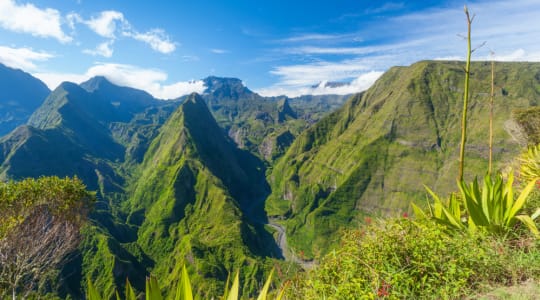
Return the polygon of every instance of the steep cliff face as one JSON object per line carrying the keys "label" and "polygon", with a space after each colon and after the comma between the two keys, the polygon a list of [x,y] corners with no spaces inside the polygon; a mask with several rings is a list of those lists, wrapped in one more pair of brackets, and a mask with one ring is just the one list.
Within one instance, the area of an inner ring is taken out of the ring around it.
{"label": "steep cliff face", "polygon": [[[342,227],[357,224],[364,214],[393,214],[408,210],[411,200],[423,201],[425,197],[424,184],[443,194],[454,190],[457,173],[463,74],[462,64],[457,62],[433,62],[425,61],[406,67],[395,67],[388,71],[364,94],[354,96],[338,111],[323,119],[296,139],[287,152],[276,164],[269,178],[273,191],[265,206],[270,215],[286,216],[289,240],[296,249],[313,256],[317,249],[326,249],[332,242],[331,236]],[[494,155],[497,167],[501,167],[520,150],[519,127],[512,117],[512,110],[538,105],[540,101],[540,63],[496,63],[496,80],[498,88],[495,99]],[[482,175],[487,165],[490,76],[490,64],[474,63],[472,67],[471,97],[467,147],[466,178]]]}

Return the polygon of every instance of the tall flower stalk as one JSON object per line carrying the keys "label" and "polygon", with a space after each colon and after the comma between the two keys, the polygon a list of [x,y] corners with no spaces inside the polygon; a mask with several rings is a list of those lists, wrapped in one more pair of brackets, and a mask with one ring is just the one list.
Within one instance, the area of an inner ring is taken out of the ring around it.
{"label": "tall flower stalk", "polygon": [[463,101],[462,121],[461,128],[461,139],[460,150],[459,167],[459,171],[458,180],[461,181],[463,180],[463,174],[465,155],[466,132],[467,120],[467,115],[469,95],[469,88],[470,66],[471,55],[472,51],[471,46],[471,25],[474,17],[471,18],[466,4],[464,7],[464,11],[466,15],[468,28],[467,33],[467,55],[465,71],[465,79]]}
{"label": "tall flower stalk", "polygon": [[490,131],[489,140],[489,162],[488,171],[490,175],[492,172],[492,166],[493,144],[493,120],[494,98],[494,67],[495,63],[493,59],[491,62],[491,83],[490,104],[490,112],[489,133]]}

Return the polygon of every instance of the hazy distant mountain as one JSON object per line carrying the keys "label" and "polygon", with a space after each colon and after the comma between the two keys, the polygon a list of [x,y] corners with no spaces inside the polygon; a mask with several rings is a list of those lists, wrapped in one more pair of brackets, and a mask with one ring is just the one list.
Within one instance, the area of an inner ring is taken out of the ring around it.
{"label": "hazy distant mountain", "polygon": [[203,79],[206,89],[201,96],[205,101],[217,122],[241,148],[246,149],[270,161],[282,155],[289,144],[276,141],[276,137],[281,136],[285,133],[295,136],[326,114],[336,109],[345,102],[347,96],[332,95],[316,96],[304,96],[291,99],[284,96],[280,97],[263,97],[247,88],[240,79],[216,77],[213,76]]}
{"label": "hazy distant mountain", "polygon": [[31,114],[40,106],[50,92],[46,85],[38,79],[20,70],[10,68],[0,63],[0,89],[2,92],[0,95],[0,136],[7,134],[18,126],[26,123]]}

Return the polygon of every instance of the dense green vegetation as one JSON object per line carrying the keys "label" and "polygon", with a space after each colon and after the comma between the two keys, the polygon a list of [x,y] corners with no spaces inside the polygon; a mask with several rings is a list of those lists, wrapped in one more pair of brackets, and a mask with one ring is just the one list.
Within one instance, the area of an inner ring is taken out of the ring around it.
{"label": "dense green vegetation", "polygon": [[[410,201],[426,202],[424,184],[442,196],[455,190],[453,183],[457,173],[460,135],[460,114],[462,103],[463,63],[422,61],[407,67],[394,67],[387,72],[365,93],[353,96],[341,109],[324,118],[299,136],[290,147],[284,156],[277,161],[268,177],[273,192],[265,203],[268,214],[286,219],[287,236],[293,249],[309,258],[337,243],[336,239],[330,238],[344,226],[357,226],[365,214],[396,215],[409,210]],[[494,170],[505,167],[519,152],[526,139],[523,130],[512,116],[512,111],[537,106],[540,99],[539,63],[495,63],[496,84],[500,88],[495,92],[494,123]],[[487,169],[488,146],[489,94],[491,86],[491,67],[489,63],[473,62],[470,86],[468,139],[466,151],[465,181],[472,181],[472,175]]]}
{"label": "dense green vegetation", "polygon": [[[194,294],[189,274],[188,275],[185,265],[182,269],[180,278],[178,281],[175,291],[169,293],[169,298],[179,300],[188,300],[199,299],[200,295]],[[146,279],[145,296],[146,300],[160,300],[164,298],[162,295],[158,281],[155,276],[151,276]],[[240,299],[240,286],[239,273],[237,272],[230,286],[228,277],[225,290],[221,299],[226,300],[235,300]],[[272,281],[273,270],[268,277],[257,298],[257,300],[264,300],[274,298],[271,296],[272,292],[269,292]],[[94,286],[90,280],[88,283],[88,289],[85,297],[90,300],[99,300],[103,299],[98,290]],[[138,299],[135,291],[132,287],[128,279],[124,294],[124,299],[129,300],[134,300]],[[275,297],[276,300],[282,299],[286,289],[282,288]],[[116,299],[120,300],[121,299],[120,293],[116,292]]]}
{"label": "dense green vegetation", "polygon": [[524,130],[525,133],[531,145],[536,145],[540,143],[540,107],[536,106],[531,108],[521,109],[514,111],[514,116],[516,120]]}
{"label": "dense green vegetation", "polygon": [[[205,101],[217,122],[228,134],[240,148],[248,150],[254,154],[270,162],[283,155],[295,136],[320,119],[328,112],[336,109],[345,102],[346,96],[331,95],[317,96],[303,96],[295,98],[279,97],[263,97],[249,90],[238,78],[221,78],[212,76],[204,79],[206,90],[201,96]],[[185,100],[187,96],[180,99]]]}
{"label": "dense green vegetation", "polygon": [[464,233],[449,234],[445,227],[429,220],[415,221],[408,218],[375,221],[361,229],[348,230],[343,234],[339,247],[324,257],[317,268],[297,278],[289,292],[292,299],[375,299],[379,298],[396,299],[454,299],[468,297],[499,286],[514,285],[527,280],[538,280],[540,276],[540,241],[522,232],[505,238],[481,235],[471,235]]}
{"label": "dense green vegetation", "polygon": [[[472,202],[483,211],[483,190],[506,196],[497,198],[509,202],[510,187],[520,205],[519,211],[493,226],[471,220],[457,225],[496,228],[497,235],[486,234],[491,230],[477,230],[468,235],[466,230],[453,230],[426,211],[424,220],[401,218],[375,222],[375,216],[402,216],[412,200],[422,208],[427,207],[425,184],[434,190],[442,207],[448,210],[446,194],[458,190],[454,184],[458,168],[459,120],[463,75],[462,62],[425,62],[391,69],[366,92],[352,96],[342,108],[324,117],[325,112],[341,103],[339,97],[317,96],[264,98],[250,91],[239,80],[208,77],[206,93],[168,102],[159,101],[144,92],[114,85],[100,76],[80,85],[65,83],[53,91],[28,122],[0,140],[1,178],[20,179],[44,175],[77,176],[99,197],[90,224],[82,229],[81,243],[68,263],[60,265],[39,291],[64,297],[83,298],[91,282],[101,298],[132,295],[126,282],[128,278],[134,295],[144,293],[150,273],[158,279],[160,294],[173,298],[185,266],[194,287],[193,294],[208,298],[223,295],[230,275],[240,270],[239,293],[245,297],[255,297],[273,268],[281,284],[294,274],[299,277],[288,291],[291,297],[307,298],[380,297],[409,298],[427,293],[440,298],[460,297],[486,285],[503,285],[538,277],[538,244],[520,220],[527,215],[534,223],[539,194],[534,184],[527,186],[525,178],[536,179],[538,161],[537,149],[522,155],[522,165],[528,165],[528,172],[520,171],[515,188],[497,177],[483,186],[459,185],[468,202],[455,202],[452,212],[458,221]],[[538,101],[540,97],[539,64],[530,63],[495,63],[498,90],[495,97],[494,142],[495,171],[505,168],[528,141],[534,145]],[[472,63],[470,108],[465,182],[471,182],[473,173],[482,175],[487,165],[487,121],[491,71],[489,63]],[[321,264],[308,273],[297,272],[299,267],[281,259],[290,250],[295,261],[314,258]],[[528,203],[517,197],[520,193],[532,199]]]}
{"label": "dense green vegetation", "polygon": [[193,94],[180,107],[163,126],[147,152],[142,165],[140,179],[133,184],[133,194],[125,205],[128,215],[127,222],[138,227],[137,243],[154,262],[153,272],[165,286],[169,286],[178,279],[179,272],[173,266],[187,264],[195,271],[194,282],[200,288],[199,292],[209,296],[219,294],[223,287],[223,280],[235,269],[245,265],[245,292],[253,292],[256,284],[252,279],[260,279],[265,272],[264,256],[278,256],[272,252],[274,240],[259,224],[250,224],[240,208],[249,206],[249,202],[261,197],[264,192],[264,169],[255,157],[236,148],[234,144],[217,125],[200,96]]}
{"label": "dense green vegetation", "polygon": [[80,241],[80,228],[85,225],[87,216],[94,203],[94,195],[87,191],[83,183],[77,178],[41,177],[37,179],[30,178],[17,182],[0,183],[0,296],[4,298],[11,294],[14,300],[17,295],[26,298],[32,291],[48,292],[42,287],[57,276],[57,266],[64,262],[66,257],[74,251]]}

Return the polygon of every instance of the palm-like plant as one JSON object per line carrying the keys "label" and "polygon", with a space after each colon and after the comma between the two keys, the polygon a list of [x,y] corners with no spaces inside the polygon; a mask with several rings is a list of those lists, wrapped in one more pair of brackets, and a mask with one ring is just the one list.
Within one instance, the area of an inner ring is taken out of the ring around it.
{"label": "palm-like plant", "polygon": [[520,166],[520,176],[521,180],[527,182],[540,177],[540,144],[533,147],[529,147],[526,152],[522,153],[518,158]]}
{"label": "palm-like plant", "polygon": [[417,217],[430,217],[449,228],[461,230],[468,230],[473,232],[481,229],[491,233],[500,234],[505,234],[519,221],[525,225],[535,236],[540,237],[539,232],[534,220],[540,216],[540,208],[531,216],[520,213],[538,178],[534,179],[527,184],[518,197],[514,200],[513,176],[511,172],[505,185],[502,175],[498,174],[493,181],[490,175],[485,176],[481,188],[476,179],[469,186],[463,181],[458,181],[460,196],[453,195],[446,201],[441,200],[433,191],[426,187],[428,192],[434,200],[434,204],[429,204],[429,216],[413,203],[413,208]]}
{"label": "palm-like plant", "polygon": [[[175,296],[174,297],[175,300],[188,300],[199,299],[193,296],[190,280],[185,266],[182,267],[182,275],[178,284]],[[157,279],[153,276],[149,276],[146,281],[146,300],[162,300],[163,298]],[[239,299],[239,273],[237,273],[230,288],[227,286],[224,295],[220,298],[223,300],[235,300]],[[101,300],[103,299],[100,294],[90,280],[88,281],[87,300]],[[268,293],[272,278],[273,270],[272,270],[265,283],[257,299],[258,300],[264,300],[268,299]],[[137,298],[135,293],[128,280],[126,284],[125,299],[128,300],[136,300]],[[285,287],[280,290],[275,300],[281,300],[284,294]],[[120,296],[117,291],[116,298],[120,300]]]}

